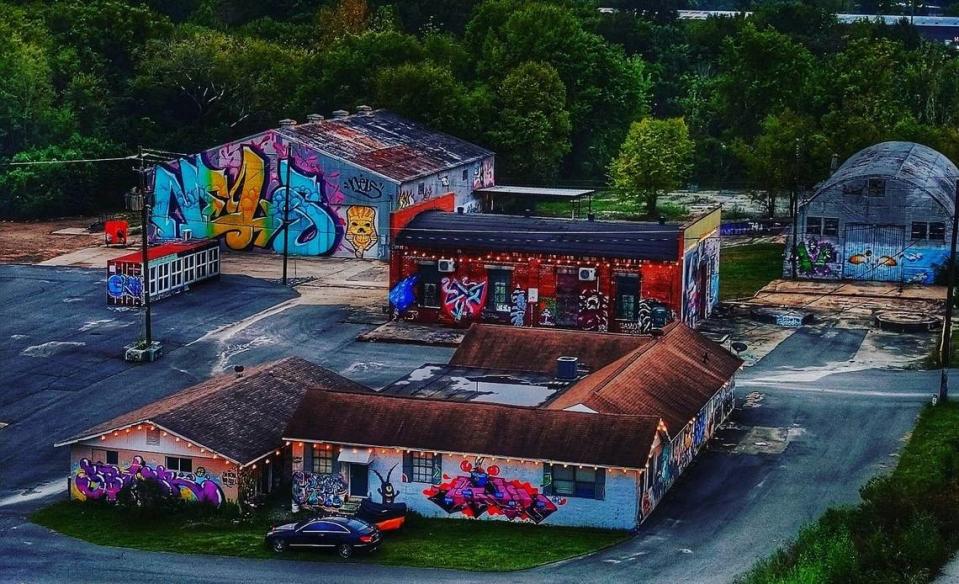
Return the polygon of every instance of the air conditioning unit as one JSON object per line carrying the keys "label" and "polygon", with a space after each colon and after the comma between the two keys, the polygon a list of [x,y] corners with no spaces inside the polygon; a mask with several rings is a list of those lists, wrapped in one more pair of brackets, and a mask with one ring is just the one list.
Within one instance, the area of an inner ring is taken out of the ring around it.
{"label": "air conditioning unit", "polygon": [[437,262],[437,268],[438,272],[445,273],[451,273],[455,271],[455,261],[452,259],[439,259]]}
{"label": "air conditioning unit", "polygon": [[597,277],[596,274],[596,268],[579,268],[578,273],[578,277],[580,281],[595,281]]}
{"label": "air conditioning unit", "polygon": [[181,237],[184,241],[188,241],[191,240],[192,236],[192,230],[188,228],[185,228],[181,230]]}

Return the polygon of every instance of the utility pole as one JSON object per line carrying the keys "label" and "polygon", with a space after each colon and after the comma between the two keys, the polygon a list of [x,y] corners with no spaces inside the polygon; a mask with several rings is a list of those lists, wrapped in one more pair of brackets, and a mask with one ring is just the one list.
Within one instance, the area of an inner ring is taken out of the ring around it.
{"label": "utility pole", "polygon": [[798,225],[798,168],[800,149],[800,142],[798,137],[795,142],[794,178],[793,191],[791,204],[792,224],[791,267],[791,280],[798,280],[798,271],[797,267],[798,259],[797,233]]}
{"label": "utility pole", "polygon": [[289,217],[289,203],[292,192],[291,181],[291,170],[293,155],[292,143],[287,146],[287,164],[285,176],[286,186],[286,191],[284,199],[284,240],[283,253],[282,276],[282,283],[285,287],[288,282],[287,276],[288,264]]}
{"label": "utility pole", "polygon": [[141,234],[142,256],[142,276],[145,313],[145,335],[147,348],[152,347],[152,325],[148,247],[148,230],[150,210],[149,198],[146,189],[146,170],[142,145],[140,146],[138,155],[139,161],[139,190],[142,198],[141,211]]}
{"label": "utility pole", "polygon": [[954,283],[956,267],[957,237],[959,230],[959,210],[956,206],[959,202],[959,178],[955,185],[955,191],[950,254],[947,285],[946,309],[941,344],[940,362],[941,366],[941,376],[938,400],[941,404],[948,399],[948,370],[951,364],[951,340],[952,328],[951,324],[954,300]]}

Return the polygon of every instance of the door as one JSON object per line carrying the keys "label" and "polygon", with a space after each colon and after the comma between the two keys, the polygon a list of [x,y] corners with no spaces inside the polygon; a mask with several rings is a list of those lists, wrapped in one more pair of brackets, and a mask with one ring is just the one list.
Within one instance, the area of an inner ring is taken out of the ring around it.
{"label": "door", "polygon": [[850,224],[846,227],[843,260],[843,278],[852,280],[897,282],[901,280],[902,270],[902,254],[905,243],[905,226],[884,225]]}
{"label": "door", "polygon": [[369,470],[367,465],[353,463],[349,463],[349,481],[350,485],[349,490],[351,496],[364,497],[368,497],[369,487]]}

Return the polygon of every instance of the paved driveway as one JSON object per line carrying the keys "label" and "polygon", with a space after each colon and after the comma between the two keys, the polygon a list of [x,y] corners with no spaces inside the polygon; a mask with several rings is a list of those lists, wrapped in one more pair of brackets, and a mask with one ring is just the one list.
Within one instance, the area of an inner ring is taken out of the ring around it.
{"label": "paved driveway", "polygon": [[[351,323],[348,309],[249,278],[234,276],[157,305],[156,329],[168,352],[160,362],[145,366],[124,365],[117,356],[122,345],[135,336],[136,314],[105,309],[101,271],[0,265],[0,360],[0,422],[10,423],[0,434],[0,581],[77,581],[135,579],[139,582],[300,582],[309,579],[337,582],[503,581],[616,582],[727,582],[758,558],[768,554],[832,503],[855,501],[859,487],[871,476],[890,467],[919,410],[937,385],[936,372],[862,370],[848,367],[865,334],[859,329],[802,329],[741,375],[737,392],[741,404],[732,425],[684,475],[636,538],[603,553],[520,573],[495,575],[347,564],[202,558],[104,548],[54,534],[27,522],[23,516],[42,502],[43,492],[61,493],[68,454],[49,445],[56,439],[174,391],[235,364],[250,365],[293,353],[378,387],[424,363],[448,360],[451,349],[353,342],[356,335],[372,326]],[[21,501],[20,492],[44,484],[34,500]]]}

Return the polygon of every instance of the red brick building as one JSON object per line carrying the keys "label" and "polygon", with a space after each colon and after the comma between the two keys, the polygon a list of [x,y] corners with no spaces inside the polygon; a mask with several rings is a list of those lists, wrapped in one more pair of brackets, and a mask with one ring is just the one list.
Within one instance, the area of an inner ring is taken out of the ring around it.
{"label": "red brick building", "polygon": [[470,215],[447,212],[435,204],[430,210],[412,208],[394,226],[394,245],[391,258],[391,289],[398,293],[403,286],[413,293],[413,302],[399,310],[403,319],[463,326],[476,322],[634,333],[660,328],[673,319],[680,319],[692,326],[709,314],[718,300],[719,208],[683,224],[646,222],[596,221],[502,215]]}

